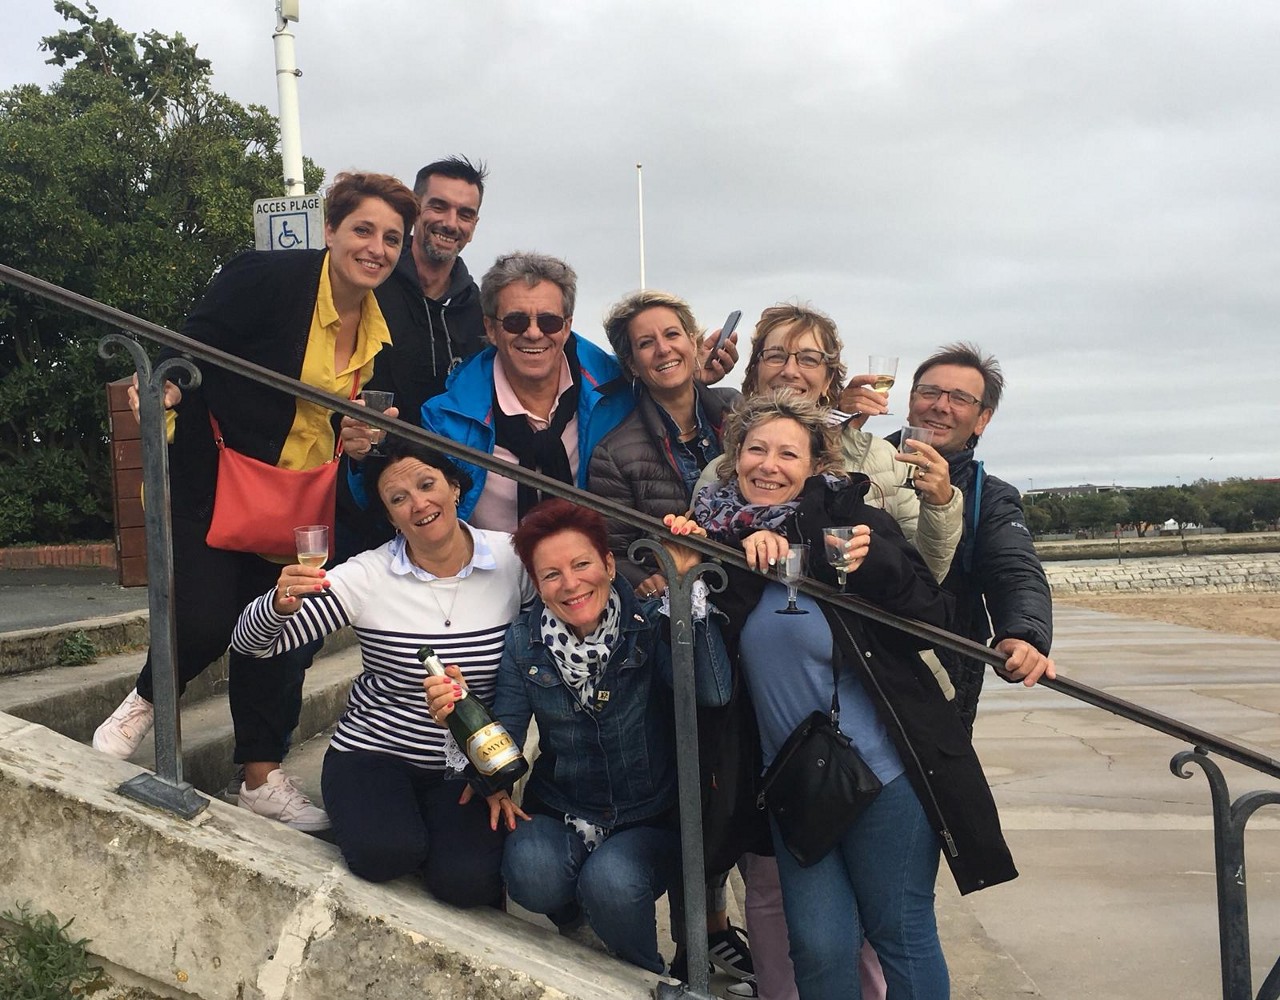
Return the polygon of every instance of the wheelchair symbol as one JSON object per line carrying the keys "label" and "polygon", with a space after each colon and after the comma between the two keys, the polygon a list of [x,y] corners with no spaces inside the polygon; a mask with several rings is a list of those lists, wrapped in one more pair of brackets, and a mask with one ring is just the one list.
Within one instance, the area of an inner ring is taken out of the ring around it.
{"label": "wheelchair symbol", "polygon": [[279,233],[277,239],[277,245],[283,249],[289,249],[297,247],[302,243],[301,239],[297,234],[290,230],[288,220],[284,220],[281,224]]}

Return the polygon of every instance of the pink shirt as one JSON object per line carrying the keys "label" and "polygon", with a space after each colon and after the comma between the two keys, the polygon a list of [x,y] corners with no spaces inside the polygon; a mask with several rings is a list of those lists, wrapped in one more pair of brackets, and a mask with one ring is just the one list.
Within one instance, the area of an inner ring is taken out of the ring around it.
{"label": "pink shirt", "polygon": [[[489,472],[469,523],[476,527],[488,530],[514,532],[518,524],[517,483],[514,479]],[[528,411],[519,400],[507,377],[499,354],[494,361],[494,381],[496,401],[502,412],[510,416],[524,415],[535,431],[547,429],[562,396],[572,385],[572,377],[567,358],[563,357],[556,402],[546,420]],[[580,460],[578,452],[578,421],[576,413],[564,428],[562,439],[569,464],[576,481]],[[493,455],[516,466],[518,461],[513,453],[500,446],[495,446]]]}

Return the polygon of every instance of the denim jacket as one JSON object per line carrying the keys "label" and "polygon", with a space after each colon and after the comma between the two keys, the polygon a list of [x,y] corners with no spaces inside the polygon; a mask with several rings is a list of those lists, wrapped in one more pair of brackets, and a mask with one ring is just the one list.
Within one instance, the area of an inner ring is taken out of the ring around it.
{"label": "denim jacket", "polygon": [[[621,599],[618,644],[596,686],[596,701],[587,709],[563,681],[550,651],[541,640],[540,620],[544,605],[540,599],[509,627],[498,675],[493,714],[519,745],[523,745],[531,718],[537,721],[540,753],[529,781],[529,790],[549,807],[608,828],[657,817],[674,805],[676,798],[676,771],[672,661],[668,622],[655,598],[641,606],[627,585],[616,589]],[[705,619],[694,623],[695,688],[699,705],[726,705],[732,687],[729,662],[718,625]]]}

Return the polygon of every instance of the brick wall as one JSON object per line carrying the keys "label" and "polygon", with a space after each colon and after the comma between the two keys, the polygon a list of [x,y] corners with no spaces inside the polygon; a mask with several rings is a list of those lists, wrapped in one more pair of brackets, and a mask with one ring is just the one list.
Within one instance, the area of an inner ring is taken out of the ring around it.
{"label": "brick wall", "polygon": [[104,567],[113,569],[117,568],[116,549],[112,543],[94,544],[50,545],[0,549],[0,570],[43,568],[50,567]]}

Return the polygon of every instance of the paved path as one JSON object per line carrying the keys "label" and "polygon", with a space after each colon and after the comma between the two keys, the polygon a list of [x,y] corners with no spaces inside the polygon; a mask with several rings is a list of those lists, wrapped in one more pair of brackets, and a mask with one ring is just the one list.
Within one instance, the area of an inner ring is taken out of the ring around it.
{"label": "paved path", "polygon": [[0,570],[0,633],[62,624],[147,609],[148,597],[147,588],[123,588],[118,585],[116,571],[111,569],[48,569]]}
{"label": "paved path", "polygon": [[[976,743],[999,802],[1007,836],[1023,876],[1014,882],[965,898],[985,930],[1014,959],[1046,998],[1106,1000],[1221,997],[1209,790],[1202,772],[1184,781],[1170,774],[1169,759],[1184,746],[1169,738],[1047,690],[1028,690],[988,682],[979,712]],[[1227,635],[1110,614],[1059,607],[1055,661],[1070,677],[1280,758],[1280,641]],[[1280,953],[1280,807],[1266,807],[1250,822],[1246,857],[1254,947],[1253,984],[1255,990]],[[1221,762],[1233,797],[1254,789],[1280,790],[1280,782],[1229,762]]]}

